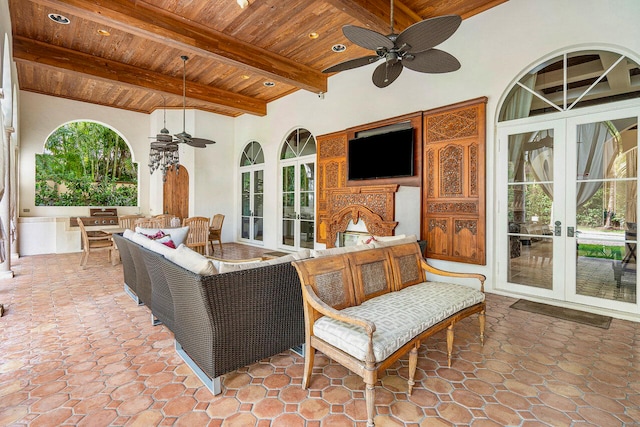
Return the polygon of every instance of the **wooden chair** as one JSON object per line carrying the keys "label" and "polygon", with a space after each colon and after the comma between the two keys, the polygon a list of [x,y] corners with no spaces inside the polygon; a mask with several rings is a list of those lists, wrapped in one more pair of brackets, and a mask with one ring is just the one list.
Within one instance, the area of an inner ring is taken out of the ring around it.
{"label": "wooden chair", "polygon": [[163,220],[160,218],[140,218],[134,221],[134,230],[136,228],[135,227],[150,228],[163,228]]}
{"label": "wooden chair", "polygon": [[144,217],[141,215],[124,215],[119,217],[119,227],[125,229],[129,229],[133,231],[135,231],[135,221]]}
{"label": "wooden chair", "polygon": [[85,268],[90,253],[100,251],[108,251],[109,260],[114,264],[116,260],[116,249],[111,235],[107,233],[96,231],[98,232],[88,232],[80,218],[77,218],[78,226],[80,227],[83,250],[80,264],[83,269]]}
{"label": "wooden chair", "polygon": [[186,246],[204,255],[206,251],[209,226],[209,219],[206,217],[191,217],[183,219],[183,226],[188,226],[189,230],[187,235]]}
{"label": "wooden chair", "polygon": [[223,246],[221,240],[221,234],[222,226],[224,221],[225,215],[221,214],[217,214],[213,216],[209,230],[208,241],[210,245],[211,249],[211,254],[215,254],[214,253],[213,241],[218,241],[220,249],[221,255],[223,255]]}
{"label": "wooden chair", "polygon": [[152,217],[155,219],[160,220],[161,224],[161,226],[157,228],[170,228],[171,226],[171,221],[175,216],[171,214],[162,214]]}

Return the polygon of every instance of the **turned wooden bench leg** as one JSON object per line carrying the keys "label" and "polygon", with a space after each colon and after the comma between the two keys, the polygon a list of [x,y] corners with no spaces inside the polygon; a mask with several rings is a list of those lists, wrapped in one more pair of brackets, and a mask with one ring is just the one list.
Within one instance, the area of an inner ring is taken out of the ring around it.
{"label": "turned wooden bench leg", "polygon": [[480,335],[481,344],[484,345],[484,341],[485,323],[485,310],[482,310],[479,314]]}
{"label": "turned wooden bench leg", "polygon": [[367,415],[367,427],[375,427],[374,421],[375,407],[375,384],[371,384],[367,383],[365,390],[365,399]]}
{"label": "turned wooden bench leg", "polygon": [[447,331],[447,341],[448,363],[448,367],[451,367],[452,355],[454,336],[454,323],[453,323],[448,326]]}
{"label": "turned wooden bench leg", "polygon": [[303,390],[304,389],[308,388],[310,381],[311,376],[314,363],[315,349],[311,347],[308,338],[305,343],[304,366],[302,386]]}
{"label": "turned wooden bench leg", "polygon": [[408,390],[408,395],[412,395],[412,390],[415,383],[414,379],[415,377],[415,372],[417,367],[418,351],[418,347],[421,345],[418,341],[411,350],[409,354],[409,367]]}

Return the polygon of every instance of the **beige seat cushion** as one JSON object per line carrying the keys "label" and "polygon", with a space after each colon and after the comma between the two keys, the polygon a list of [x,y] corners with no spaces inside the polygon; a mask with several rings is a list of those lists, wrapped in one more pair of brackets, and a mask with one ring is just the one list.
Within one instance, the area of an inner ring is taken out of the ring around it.
{"label": "beige seat cushion", "polygon": [[[450,316],[465,308],[484,301],[485,295],[478,290],[462,285],[439,282],[426,282],[416,285],[410,286],[402,290],[385,294],[366,301],[360,305],[343,309],[341,312],[350,316],[363,318],[374,322],[376,329],[373,336],[375,358],[377,362],[383,361],[417,335]],[[319,338],[360,360],[364,361],[367,353],[368,337],[362,328],[323,316],[318,319],[313,326],[314,334]]]}

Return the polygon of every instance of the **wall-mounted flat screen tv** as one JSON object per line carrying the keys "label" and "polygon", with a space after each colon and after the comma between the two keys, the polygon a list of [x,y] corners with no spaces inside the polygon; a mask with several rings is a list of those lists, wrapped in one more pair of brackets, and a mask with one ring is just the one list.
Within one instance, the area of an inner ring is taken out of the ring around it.
{"label": "wall-mounted flat screen tv", "polygon": [[349,140],[348,147],[348,180],[362,180],[413,176],[414,158],[414,131],[412,127],[383,133],[360,137]]}

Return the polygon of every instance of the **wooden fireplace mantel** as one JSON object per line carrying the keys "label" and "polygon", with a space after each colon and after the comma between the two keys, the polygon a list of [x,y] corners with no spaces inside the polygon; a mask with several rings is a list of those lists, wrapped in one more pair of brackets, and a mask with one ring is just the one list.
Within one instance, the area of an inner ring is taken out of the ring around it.
{"label": "wooden fireplace mantel", "polygon": [[361,218],[365,223],[369,233],[382,236],[391,236],[398,223],[394,221],[395,215],[395,195],[399,186],[395,184],[387,185],[340,188],[328,190],[329,212],[327,223],[327,235],[326,244],[327,248],[334,247],[338,232],[345,232],[351,220],[356,225]]}

